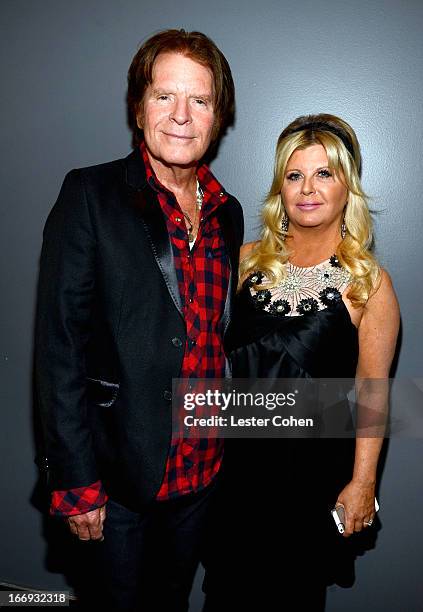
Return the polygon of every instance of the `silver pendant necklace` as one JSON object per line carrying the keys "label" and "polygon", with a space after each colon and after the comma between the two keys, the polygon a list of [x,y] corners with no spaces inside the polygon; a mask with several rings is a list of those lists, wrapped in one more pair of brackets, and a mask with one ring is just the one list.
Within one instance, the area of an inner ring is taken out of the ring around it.
{"label": "silver pendant necklace", "polygon": [[189,226],[187,229],[188,239],[189,243],[191,244],[195,241],[196,235],[194,232],[194,228],[197,221],[198,214],[202,207],[203,199],[203,192],[199,184],[198,177],[196,180],[197,185],[196,190],[196,206],[195,213],[194,222],[192,222],[190,217],[186,212],[182,211],[185,218],[187,219]]}

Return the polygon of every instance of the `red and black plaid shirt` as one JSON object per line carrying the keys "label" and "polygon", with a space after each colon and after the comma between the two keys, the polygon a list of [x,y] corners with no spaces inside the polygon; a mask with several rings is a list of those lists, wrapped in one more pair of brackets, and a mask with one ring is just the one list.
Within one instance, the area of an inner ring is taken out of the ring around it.
{"label": "red and black plaid shirt", "polygon": [[[174,194],[159,183],[151,167],[144,143],[140,147],[145,166],[147,180],[151,188],[155,190],[164,215],[171,240],[176,272],[186,325],[187,338],[180,378],[223,378],[225,371],[225,359],[222,343],[222,330],[219,322],[223,313],[229,281],[229,262],[221,230],[215,213],[218,206],[226,201],[227,197],[222,187],[205,164],[198,168],[197,176],[204,195],[199,229],[193,249],[188,247],[187,234],[183,215]],[[167,460],[165,474],[156,499],[162,501],[199,490],[208,485],[218,471],[223,457],[223,441],[218,439],[182,439],[173,437]],[[108,499],[100,480],[90,486],[66,491],[53,491],[50,513],[54,515],[67,516],[83,513],[105,504]]]}

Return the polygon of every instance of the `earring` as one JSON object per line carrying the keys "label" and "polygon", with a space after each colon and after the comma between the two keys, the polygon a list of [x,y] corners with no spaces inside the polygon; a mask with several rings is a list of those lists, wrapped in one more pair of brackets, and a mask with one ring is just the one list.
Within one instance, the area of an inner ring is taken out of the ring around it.
{"label": "earring", "polygon": [[[285,212],[283,219],[282,217],[281,226],[281,231],[285,234],[287,233],[289,224],[289,221],[288,217]],[[283,239],[285,239],[285,235],[284,234]]]}
{"label": "earring", "polygon": [[345,220],[345,210],[348,204],[348,201],[347,201],[344,207],[344,211],[341,227],[341,237],[344,241],[347,231]]}

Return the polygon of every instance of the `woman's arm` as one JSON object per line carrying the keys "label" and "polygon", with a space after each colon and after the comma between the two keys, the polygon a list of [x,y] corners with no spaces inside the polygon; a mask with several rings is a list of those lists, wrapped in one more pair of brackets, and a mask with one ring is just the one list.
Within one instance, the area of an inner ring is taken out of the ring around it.
{"label": "woman's arm", "polygon": [[359,355],[356,379],[356,388],[359,408],[355,458],[352,480],[339,495],[337,503],[345,505],[346,513],[345,537],[356,531],[361,531],[363,523],[374,517],[374,502],[377,464],[382,444],[389,397],[389,373],[395,350],[399,326],[399,305],[387,271],[382,271],[381,283],[378,289],[369,299],[364,309],[359,328]]}

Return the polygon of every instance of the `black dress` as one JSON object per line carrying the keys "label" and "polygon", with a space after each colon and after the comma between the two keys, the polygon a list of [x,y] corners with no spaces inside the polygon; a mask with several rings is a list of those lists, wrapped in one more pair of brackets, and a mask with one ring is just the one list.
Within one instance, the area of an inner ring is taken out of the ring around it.
{"label": "black dress", "polygon": [[[354,580],[354,559],[357,553],[357,537],[343,538],[338,532],[330,513],[341,490],[352,478],[355,439],[291,439],[226,439],[221,496],[212,533],[211,551],[205,585],[211,594],[210,601],[220,597],[220,609],[229,609],[235,605],[241,605],[242,609],[281,610],[324,610],[324,593],[327,583],[351,586]],[[232,327],[227,346],[233,378],[354,378],[358,359],[358,332],[341,297],[342,288],[326,288],[318,293],[320,302],[310,296],[298,301],[298,316],[290,316],[288,303],[281,299],[271,301],[271,294],[264,289],[252,292],[252,280],[257,281],[257,276],[246,281],[236,301]]]}

